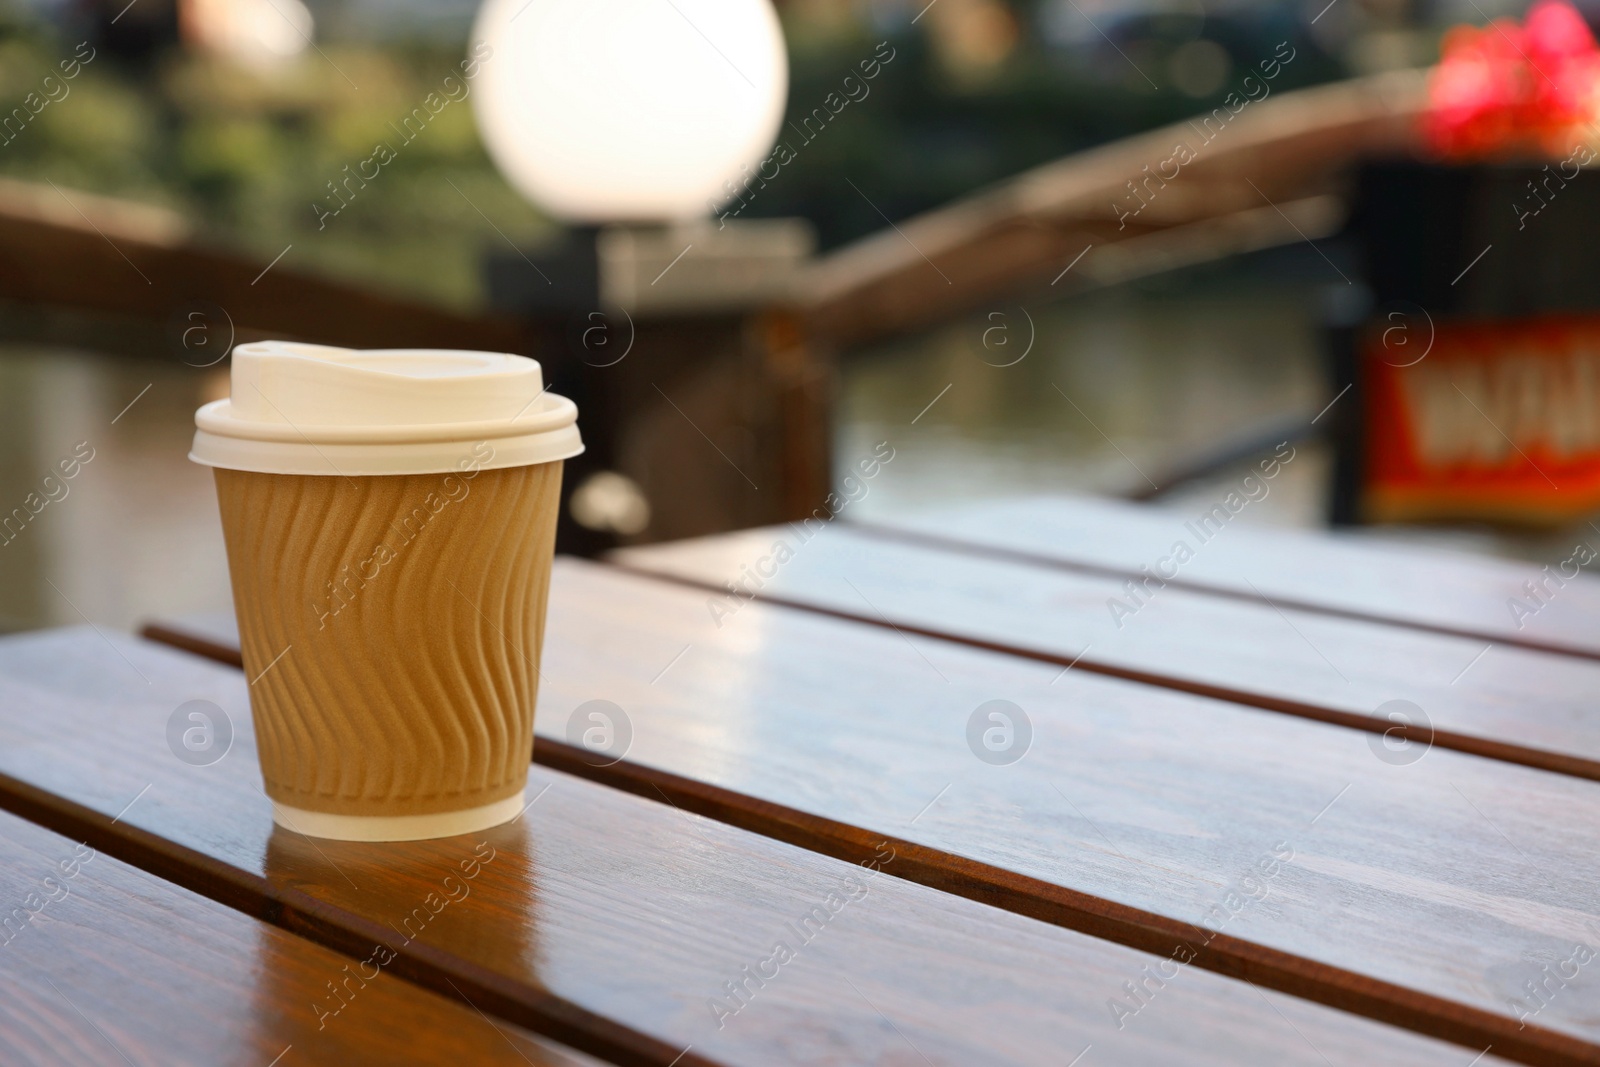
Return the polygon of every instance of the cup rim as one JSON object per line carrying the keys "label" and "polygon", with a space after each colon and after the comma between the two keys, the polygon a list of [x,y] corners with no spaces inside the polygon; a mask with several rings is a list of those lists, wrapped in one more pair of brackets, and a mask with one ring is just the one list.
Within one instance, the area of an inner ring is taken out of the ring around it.
{"label": "cup rim", "polygon": [[231,397],[206,403],[195,414],[196,428],[214,436],[264,442],[377,444],[495,439],[551,432],[577,422],[576,404],[569,399],[546,391],[537,400],[538,406],[533,413],[508,419],[404,426],[270,423],[232,417]]}

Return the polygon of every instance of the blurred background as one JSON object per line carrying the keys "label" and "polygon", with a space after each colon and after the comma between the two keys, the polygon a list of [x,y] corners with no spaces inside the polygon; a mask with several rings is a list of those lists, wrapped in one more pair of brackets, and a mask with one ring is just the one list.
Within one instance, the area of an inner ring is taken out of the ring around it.
{"label": "blurred background", "polygon": [[[560,221],[517,191],[488,153],[470,105],[443,106],[374,180],[339,185],[466,57],[478,4],[467,0],[39,0],[0,7],[0,513],[27,510],[0,543],[0,630],[91,620],[113,626],[227,605],[227,573],[209,472],[185,460],[195,407],[226,392],[228,342],[304,329],[308,339],[378,346],[462,336],[462,347],[510,347],[541,359],[555,388],[578,398],[592,455],[571,471],[564,547],[578,551],[808,515],[881,440],[896,454],[847,514],[866,522],[1008,494],[1082,492],[1200,513],[1286,440],[1296,456],[1243,521],[1421,540],[1552,563],[1588,535],[1593,502],[1436,506],[1364,506],[1363,398],[1346,394],[1374,324],[1405,303],[1406,359],[1454,323],[1575,312],[1589,296],[1505,296],[1534,253],[1495,234],[1529,229],[1520,172],[1566,154],[1491,160],[1510,191],[1491,205],[1467,193],[1451,241],[1390,225],[1444,280],[1408,287],[1372,269],[1385,244],[1373,237],[1368,156],[1415,158],[1424,87],[1451,26],[1525,17],[1526,4],[1476,0],[783,0],[776,4],[789,66],[781,136],[795,151],[759,189],[731,180],[738,219],[630,236]],[[682,245],[770,269],[762,288],[737,291]],[[676,483],[723,462],[767,495],[748,505],[729,488]],[[1149,131],[1193,129],[1194,177],[1171,178],[1172,139]],[[545,276],[577,264],[588,280],[570,290]],[[1590,184],[1550,208],[1587,212]],[[74,454],[82,464],[70,481],[44,480]],[[1499,253],[1469,268],[1472,253],[1498,241]],[[647,280],[619,297],[623,269]]]}

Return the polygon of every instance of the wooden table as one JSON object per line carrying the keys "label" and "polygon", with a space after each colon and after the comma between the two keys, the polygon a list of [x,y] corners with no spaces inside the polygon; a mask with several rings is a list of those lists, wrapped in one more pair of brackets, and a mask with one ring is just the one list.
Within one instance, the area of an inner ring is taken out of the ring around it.
{"label": "wooden table", "polygon": [[[1225,528],[1164,584],[1124,585],[1183,538],[1183,516],[1079,500],[996,504],[895,527],[776,528],[625,551],[607,563],[556,561],[527,808],[515,823],[467,837],[392,846],[319,841],[273,828],[255,761],[245,672],[230,617],[165,620],[136,637],[84,626],[0,640],[0,1035],[0,1063],[463,1063],[776,1064],[1600,1064],[1600,581],[1570,581],[1521,629],[1504,606],[1537,568]],[[176,759],[165,734],[177,706],[209,700],[234,727],[228,754],[202,767]],[[579,742],[596,707],[618,726],[603,752]]]}

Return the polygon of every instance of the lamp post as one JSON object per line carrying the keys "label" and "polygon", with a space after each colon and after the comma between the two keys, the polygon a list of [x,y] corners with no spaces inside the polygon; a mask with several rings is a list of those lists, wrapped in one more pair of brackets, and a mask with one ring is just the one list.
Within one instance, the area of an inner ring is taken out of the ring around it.
{"label": "lamp post", "polygon": [[626,539],[662,539],[777,521],[803,514],[827,492],[827,369],[806,349],[790,312],[796,275],[815,245],[809,225],[800,220],[728,220],[711,215],[742,192],[772,146],[783,118],[789,73],[781,29],[769,0],[486,0],[473,27],[474,48],[485,52],[473,98],[478,126],[490,156],[512,186],[569,228],[551,247],[489,255],[490,302],[529,321],[550,381],[584,405],[589,454],[569,466],[573,495],[561,547],[594,552]]}

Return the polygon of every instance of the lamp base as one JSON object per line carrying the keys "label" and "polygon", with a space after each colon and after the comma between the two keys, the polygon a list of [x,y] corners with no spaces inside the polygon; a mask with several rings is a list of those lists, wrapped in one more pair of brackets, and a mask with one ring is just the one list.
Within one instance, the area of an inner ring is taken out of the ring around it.
{"label": "lamp base", "polygon": [[524,315],[568,314],[583,309],[623,310],[630,315],[695,315],[735,313],[794,301],[800,270],[813,254],[817,240],[810,223],[802,219],[706,220],[662,225],[622,224],[568,229],[560,239],[526,254],[491,253],[488,262],[489,301],[498,309]]}

